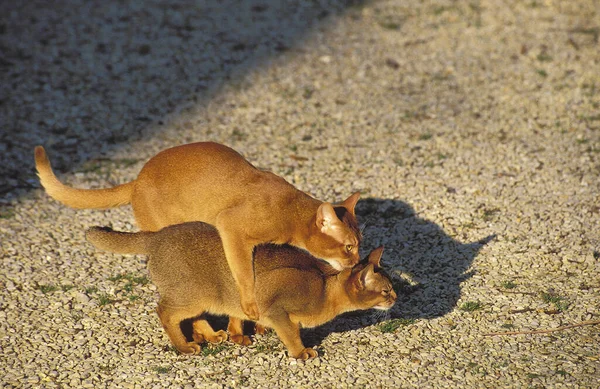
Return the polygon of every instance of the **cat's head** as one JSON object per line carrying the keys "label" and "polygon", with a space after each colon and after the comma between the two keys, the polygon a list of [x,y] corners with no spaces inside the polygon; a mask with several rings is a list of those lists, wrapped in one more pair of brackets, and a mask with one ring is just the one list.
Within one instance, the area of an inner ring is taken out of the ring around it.
{"label": "cat's head", "polygon": [[317,210],[310,233],[310,237],[306,243],[306,249],[313,255],[326,261],[334,268],[339,271],[345,268],[351,268],[359,262],[358,248],[362,239],[362,235],[355,216],[354,209],[360,195],[358,191],[340,204],[333,205],[326,202],[322,203]]}
{"label": "cat's head", "polygon": [[380,262],[383,251],[383,247],[379,247],[371,252],[370,254],[352,269],[350,278],[348,280],[347,290],[354,304],[357,309],[368,309],[373,308],[383,310],[388,310],[393,306],[396,300],[397,296],[393,288],[391,280],[384,270],[380,266]]}

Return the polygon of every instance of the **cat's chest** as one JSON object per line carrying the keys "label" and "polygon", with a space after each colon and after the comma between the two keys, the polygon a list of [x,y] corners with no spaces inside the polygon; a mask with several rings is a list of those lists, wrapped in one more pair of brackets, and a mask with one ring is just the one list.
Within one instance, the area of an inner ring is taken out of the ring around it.
{"label": "cat's chest", "polygon": [[336,315],[328,310],[323,310],[325,311],[306,313],[300,314],[290,315],[291,320],[299,325],[304,328],[310,328],[318,326],[327,322],[333,319]]}

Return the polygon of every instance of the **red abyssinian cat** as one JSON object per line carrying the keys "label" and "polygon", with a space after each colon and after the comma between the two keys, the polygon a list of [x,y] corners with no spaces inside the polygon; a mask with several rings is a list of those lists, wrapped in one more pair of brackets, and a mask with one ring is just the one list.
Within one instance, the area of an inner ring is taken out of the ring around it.
{"label": "red abyssinian cat", "polygon": [[324,259],[338,270],[355,265],[359,261],[358,248],[361,238],[354,212],[360,193],[355,193],[338,206],[312,198],[273,173],[257,169],[233,149],[216,143],[202,142],[174,147],[160,152],[146,163],[134,181],[106,189],[78,189],[65,186],[55,177],[44,149],[40,146],[35,148],[35,163],[41,183],[51,197],[72,208],[108,208],[131,203],[137,224],[143,231],[156,231],[170,225],[196,221],[206,222],[216,227],[222,239],[226,258],[240,293],[242,308],[248,317],[256,320],[259,316],[254,293],[254,281],[252,263],[252,250],[261,243],[289,244],[305,249],[316,257]]}
{"label": "red abyssinian cat", "polygon": [[[174,346],[181,352],[194,354],[200,351],[199,341],[220,342],[228,338],[224,331],[215,331],[201,315],[207,313],[230,316],[229,332],[232,340],[241,344],[248,344],[242,330],[242,320],[249,319],[241,307],[239,293],[227,264],[219,234],[215,228],[205,223],[194,222],[167,227],[157,232],[123,233],[96,226],[87,231],[87,239],[98,248],[118,253],[147,254],[150,275],[161,296],[157,311],[164,328]],[[379,265],[383,247],[373,250],[369,256],[353,267],[339,272],[326,263],[291,245],[257,245],[254,256],[256,298],[261,315],[258,324],[273,328],[294,358],[307,359],[318,356],[314,349],[304,347],[300,338],[300,328],[318,326],[345,312],[373,308],[386,310],[392,307],[396,299],[391,281]],[[195,342],[188,341],[180,329],[181,320],[195,318],[193,325]]]}

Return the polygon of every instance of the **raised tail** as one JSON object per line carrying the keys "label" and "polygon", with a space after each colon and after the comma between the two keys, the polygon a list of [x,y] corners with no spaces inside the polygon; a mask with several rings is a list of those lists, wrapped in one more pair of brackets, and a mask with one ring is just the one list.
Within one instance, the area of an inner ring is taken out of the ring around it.
{"label": "raised tail", "polygon": [[41,184],[45,189],[49,196],[58,201],[70,207],[79,209],[96,208],[111,208],[130,203],[134,185],[134,181],[110,188],[102,189],[80,189],[69,187],[59,181],[52,170],[50,162],[44,149],[41,145],[35,148],[35,164]]}
{"label": "raised tail", "polygon": [[92,227],[86,231],[86,239],[97,248],[103,250],[115,253],[126,254],[148,254],[147,245],[150,236],[155,232],[138,232],[132,233],[115,231],[107,227]]}

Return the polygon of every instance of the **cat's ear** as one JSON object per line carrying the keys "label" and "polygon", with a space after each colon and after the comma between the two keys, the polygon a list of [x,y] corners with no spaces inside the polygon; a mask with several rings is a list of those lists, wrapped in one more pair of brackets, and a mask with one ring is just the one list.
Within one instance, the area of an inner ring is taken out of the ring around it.
{"label": "cat's ear", "polygon": [[340,205],[347,209],[352,215],[355,215],[354,209],[360,197],[360,192],[356,192],[353,194],[341,203]]}
{"label": "cat's ear", "polygon": [[367,266],[360,271],[360,273],[357,278],[357,286],[359,290],[363,290],[366,286],[369,278],[370,276],[374,271],[374,265],[372,264],[368,264]]}
{"label": "cat's ear", "polygon": [[384,246],[380,246],[372,251],[371,252],[368,257],[368,262],[374,265],[375,268],[380,268],[380,261],[384,250]]}
{"label": "cat's ear", "polygon": [[334,224],[338,219],[338,218],[333,207],[330,203],[324,202],[319,207],[317,210],[316,219],[316,223],[321,232],[326,233],[332,228]]}

